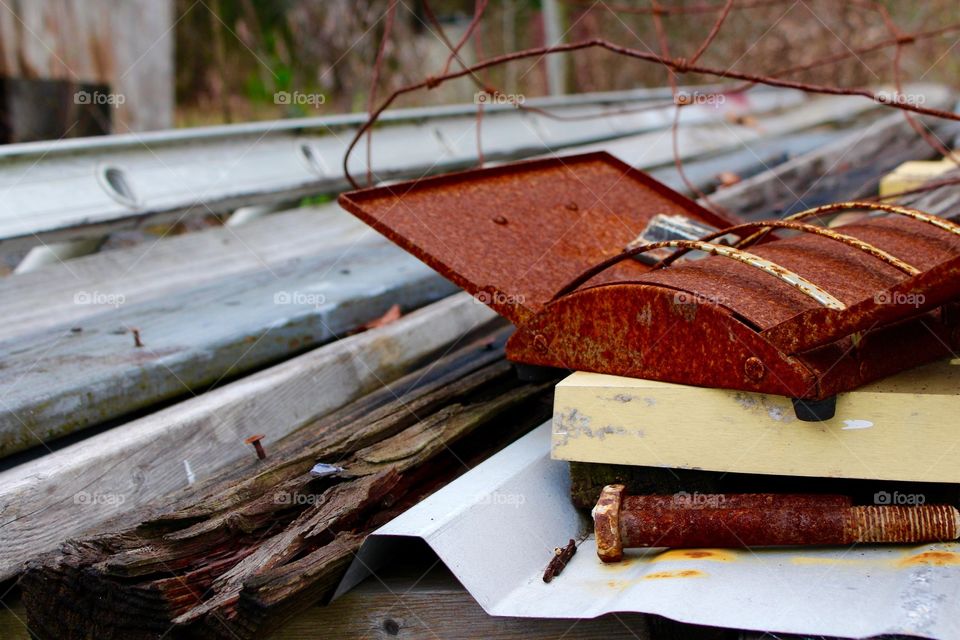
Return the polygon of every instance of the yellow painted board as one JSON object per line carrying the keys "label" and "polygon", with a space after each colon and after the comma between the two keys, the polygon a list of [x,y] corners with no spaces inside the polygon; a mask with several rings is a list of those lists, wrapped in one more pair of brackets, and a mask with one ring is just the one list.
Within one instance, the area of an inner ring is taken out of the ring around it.
{"label": "yellow painted board", "polygon": [[879,187],[879,196],[885,196],[918,188],[928,181],[935,178],[957,166],[949,158],[939,160],[927,161],[908,161],[901,164],[881,179]]}
{"label": "yellow painted board", "polygon": [[582,372],[573,373],[556,386],[551,456],[562,460],[784,475],[960,483],[960,359],[952,359],[917,368],[838,396],[836,417],[824,422],[797,421],[789,397],[707,388]]}

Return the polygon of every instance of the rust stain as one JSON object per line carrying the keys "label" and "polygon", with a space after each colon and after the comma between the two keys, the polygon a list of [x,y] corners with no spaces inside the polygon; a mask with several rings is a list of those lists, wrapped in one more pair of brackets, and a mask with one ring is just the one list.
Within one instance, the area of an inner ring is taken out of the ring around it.
{"label": "rust stain", "polygon": [[644,579],[650,580],[680,578],[699,578],[708,576],[705,572],[698,570],[687,569],[689,570],[667,571],[663,571],[651,573],[644,576]]}
{"label": "rust stain", "polygon": [[660,553],[652,558],[651,562],[679,561],[700,560],[718,562],[732,562],[736,560],[736,554],[730,551],[719,549],[674,549]]}
{"label": "rust stain", "polygon": [[918,554],[909,556],[899,561],[897,565],[901,567],[922,566],[951,566],[960,565],[960,553],[947,551],[929,551]]}

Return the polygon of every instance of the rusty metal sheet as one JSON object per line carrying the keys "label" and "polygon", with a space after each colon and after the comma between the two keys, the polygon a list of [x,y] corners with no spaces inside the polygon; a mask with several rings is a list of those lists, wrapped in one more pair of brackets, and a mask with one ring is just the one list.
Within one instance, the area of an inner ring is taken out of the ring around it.
{"label": "rusty metal sheet", "polygon": [[[339,200],[343,207],[514,322],[521,322],[543,308],[560,287],[585,269],[620,252],[641,233],[655,214],[683,214],[715,226],[729,226],[728,222],[605,152],[574,156],[522,162],[496,167],[462,172],[343,194]],[[631,260],[605,274],[605,282],[635,278],[650,268]]]}
{"label": "rusty metal sheet", "polygon": [[[520,163],[344,194],[341,204],[509,319],[519,327],[506,348],[509,359],[527,364],[785,395],[808,400],[822,400],[889,374],[930,361],[960,347],[959,313],[944,311],[960,297],[960,226],[913,210],[877,211],[878,204],[842,203],[802,213],[779,227],[780,238],[750,226],[732,227],[689,200],[603,153]],[[721,229],[700,240],[670,240],[633,247],[632,242],[656,214],[686,215]],[[702,259],[643,264],[638,258],[644,251],[700,249],[710,255]],[[809,225],[821,211],[850,211],[860,208],[871,212],[853,222],[826,230]],[[741,238],[733,247],[723,246],[721,236]]]}

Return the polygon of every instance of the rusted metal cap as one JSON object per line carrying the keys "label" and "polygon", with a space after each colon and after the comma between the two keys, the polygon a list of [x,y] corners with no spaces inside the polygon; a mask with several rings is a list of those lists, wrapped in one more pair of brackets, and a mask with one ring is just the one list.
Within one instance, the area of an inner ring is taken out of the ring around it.
{"label": "rusted metal cap", "polygon": [[264,439],[266,435],[262,434],[257,434],[249,437],[243,441],[247,444],[254,444]]}
{"label": "rusted metal cap", "polygon": [[620,532],[620,516],[621,504],[625,488],[622,484],[606,485],[602,491],[597,503],[591,512],[594,521],[597,552],[600,559],[606,563],[621,561],[623,554],[623,550]]}

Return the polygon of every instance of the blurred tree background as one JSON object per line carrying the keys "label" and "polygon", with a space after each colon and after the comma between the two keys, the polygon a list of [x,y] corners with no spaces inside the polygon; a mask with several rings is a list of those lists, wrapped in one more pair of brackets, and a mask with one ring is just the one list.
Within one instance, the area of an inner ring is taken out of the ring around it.
{"label": "blurred tree background", "polygon": [[[206,0],[176,0],[176,68],[177,124],[183,126],[365,110],[389,0]],[[831,0],[798,0],[734,11],[702,61],[710,65],[764,73],[891,37],[886,25],[869,2],[835,2]],[[379,99],[390,90],[441,70],[448,51],[426,19],[422,0],[400,0],[377,89]],[[652,17],[627,10],[651,8],[650,0],[621,0],[609,3],[586,0],[567,0],[560,2],[565,41],[599,37],[639,49],[660,52]],[[543,12],[539,0],[492,0],[478,29],[461,53],[466,61],[544,44]],[[567,87],[572,93],[664,85],[667,71],[653,64],[627,60],[605,51],[589,50],[567,55]],[[953,35],[919,42],[904,49],[904,78],[956,84],[959,48]],[[795,75],[796,79],[850,86],[892,82],[892,48]],[[960,19],[960,4],[953,0],[905,1],[881,0],[903,31],[936,27]],[[547,92],[544,61],[526,60],[483,73],[483,81],[506,92],[533,97]],[[690,55],[710,30],[717,12],[663,17],[672,55]],[[461,38],[474,12],[473,0],[431,0],[430,5],[451,41]],[[470,101],[477,87],[469,80],[459,80],[403,98],[396,107]],[[322,95],[324,102],[277,104],[277,91]],[[712,4],[722,6],[722,0],[660,0],[663,7]],[[681,80],[687,84],[715,81],[691,74]]]}

